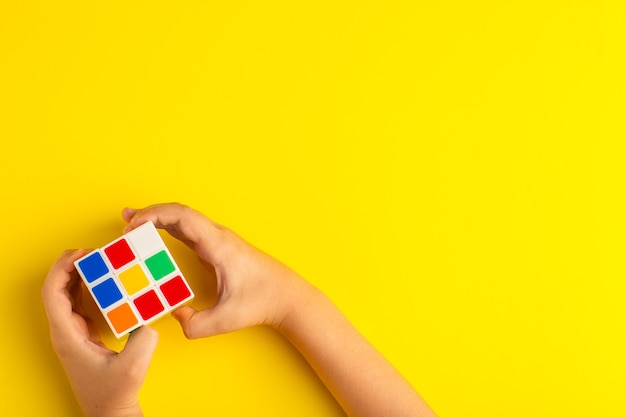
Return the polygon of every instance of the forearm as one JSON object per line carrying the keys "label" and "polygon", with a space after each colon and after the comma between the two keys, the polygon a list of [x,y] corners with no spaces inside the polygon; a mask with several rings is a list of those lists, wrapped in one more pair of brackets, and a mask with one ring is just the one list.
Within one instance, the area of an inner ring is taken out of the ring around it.
{"label": "forearm", "polygon": [[278,329],[302,354],[349,416],[401,416],[430,417],[435,415],[413,388],[383,356],[363,337],[338,309],[323,293],[303,280],[297,288],[293,290],[291,307]]}

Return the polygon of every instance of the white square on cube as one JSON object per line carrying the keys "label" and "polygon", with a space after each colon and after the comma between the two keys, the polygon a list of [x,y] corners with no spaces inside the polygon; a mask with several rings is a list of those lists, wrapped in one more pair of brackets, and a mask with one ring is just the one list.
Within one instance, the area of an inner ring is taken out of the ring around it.
{"label": "white square on cube", "polygon": [[150,221],[133,230],[126,235],[132,246],[139,258],[143,259],[163,248],[165,245],[162,239],[153,223]]}

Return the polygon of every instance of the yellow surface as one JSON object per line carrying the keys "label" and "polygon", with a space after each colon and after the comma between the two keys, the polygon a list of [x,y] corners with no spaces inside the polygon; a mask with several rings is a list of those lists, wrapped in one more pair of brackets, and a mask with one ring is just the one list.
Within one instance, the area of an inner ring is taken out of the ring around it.
{"label": "yellow surface", "polygon": [[137,264],[118,274],[119,279],[130,296],[149,285],[148,278],[139,264]]}
{"label": "yellow surface", "polygon": [[[122,234],[121,208],[174,200],[194,206],[296,269],[325,292],[414,385],[441,416],[625,416],[626,368],[624,320],[626,229],[625,169],[626,15],[622,1],[424,1],[292,2],[115,1],[111,2],[6,0],[0,2],[0,120],[2,217],[2,393],[1,416],[78,416],[68,384],[50,346],[39,290],[48,267],[66,247],[98,247]],[[171,316],[153,324],[162,336],[140,399],[148,416],[198,415],[340,416],[341,410],[297,353],[270,329],[258,328],[198,341],[187,341]],[[197,296],[192,305],[202,308],[214,302],[215,283],[206,279],[196,259],[185,247],[169,238],[168,245]],[[104,340],[118,350],[122,345],[108,332]]]}

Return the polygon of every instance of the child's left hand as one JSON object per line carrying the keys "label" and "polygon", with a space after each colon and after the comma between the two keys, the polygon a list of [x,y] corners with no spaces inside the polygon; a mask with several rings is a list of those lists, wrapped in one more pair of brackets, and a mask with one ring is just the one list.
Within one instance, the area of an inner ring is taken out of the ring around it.
{"label": "child's left hand", "polygon": [[81,281],[72,263],[89,252],[82,250],[64,252],[51,268],[42,288],[42,296],[49,323],[52,344],[65,370],[83,412],[89,417],[100,416],[143,416],[138,400],[138,393],[143,383],[152,357],[157,345],[158,333],[150,327],[142,327],[133,333],[120,354],[108,349],[104,346],[94,325],[83,315],[81,299]]}

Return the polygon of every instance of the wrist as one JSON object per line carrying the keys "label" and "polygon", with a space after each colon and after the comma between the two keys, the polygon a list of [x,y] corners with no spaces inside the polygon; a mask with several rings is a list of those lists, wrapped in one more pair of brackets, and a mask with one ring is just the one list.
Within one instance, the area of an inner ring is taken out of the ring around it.
{"label": "wrist", "polygon": [[279,320],[272,327],[281,334],[289,339],[292,335],[302,329],[310,319],[315,319],[316,314],[315,312],[320,310],[324,300],[329,301],[324,294],[324,293],[304,279],[298,276],[297,279],[292,281],[286,294]]}
{"label": "wrist", "polygon": [[95,412],[86,414],[87,417],[143,417],[144,415],[141,409],[133,410],[106,409],[102,409]]}
{"label": "wrist", "polygon": [[143,413],[138,403],[133,405],[125,406],[110,406],[90,405],[87,407],[83,407],[84,413],[86,417],[144,417]]}

